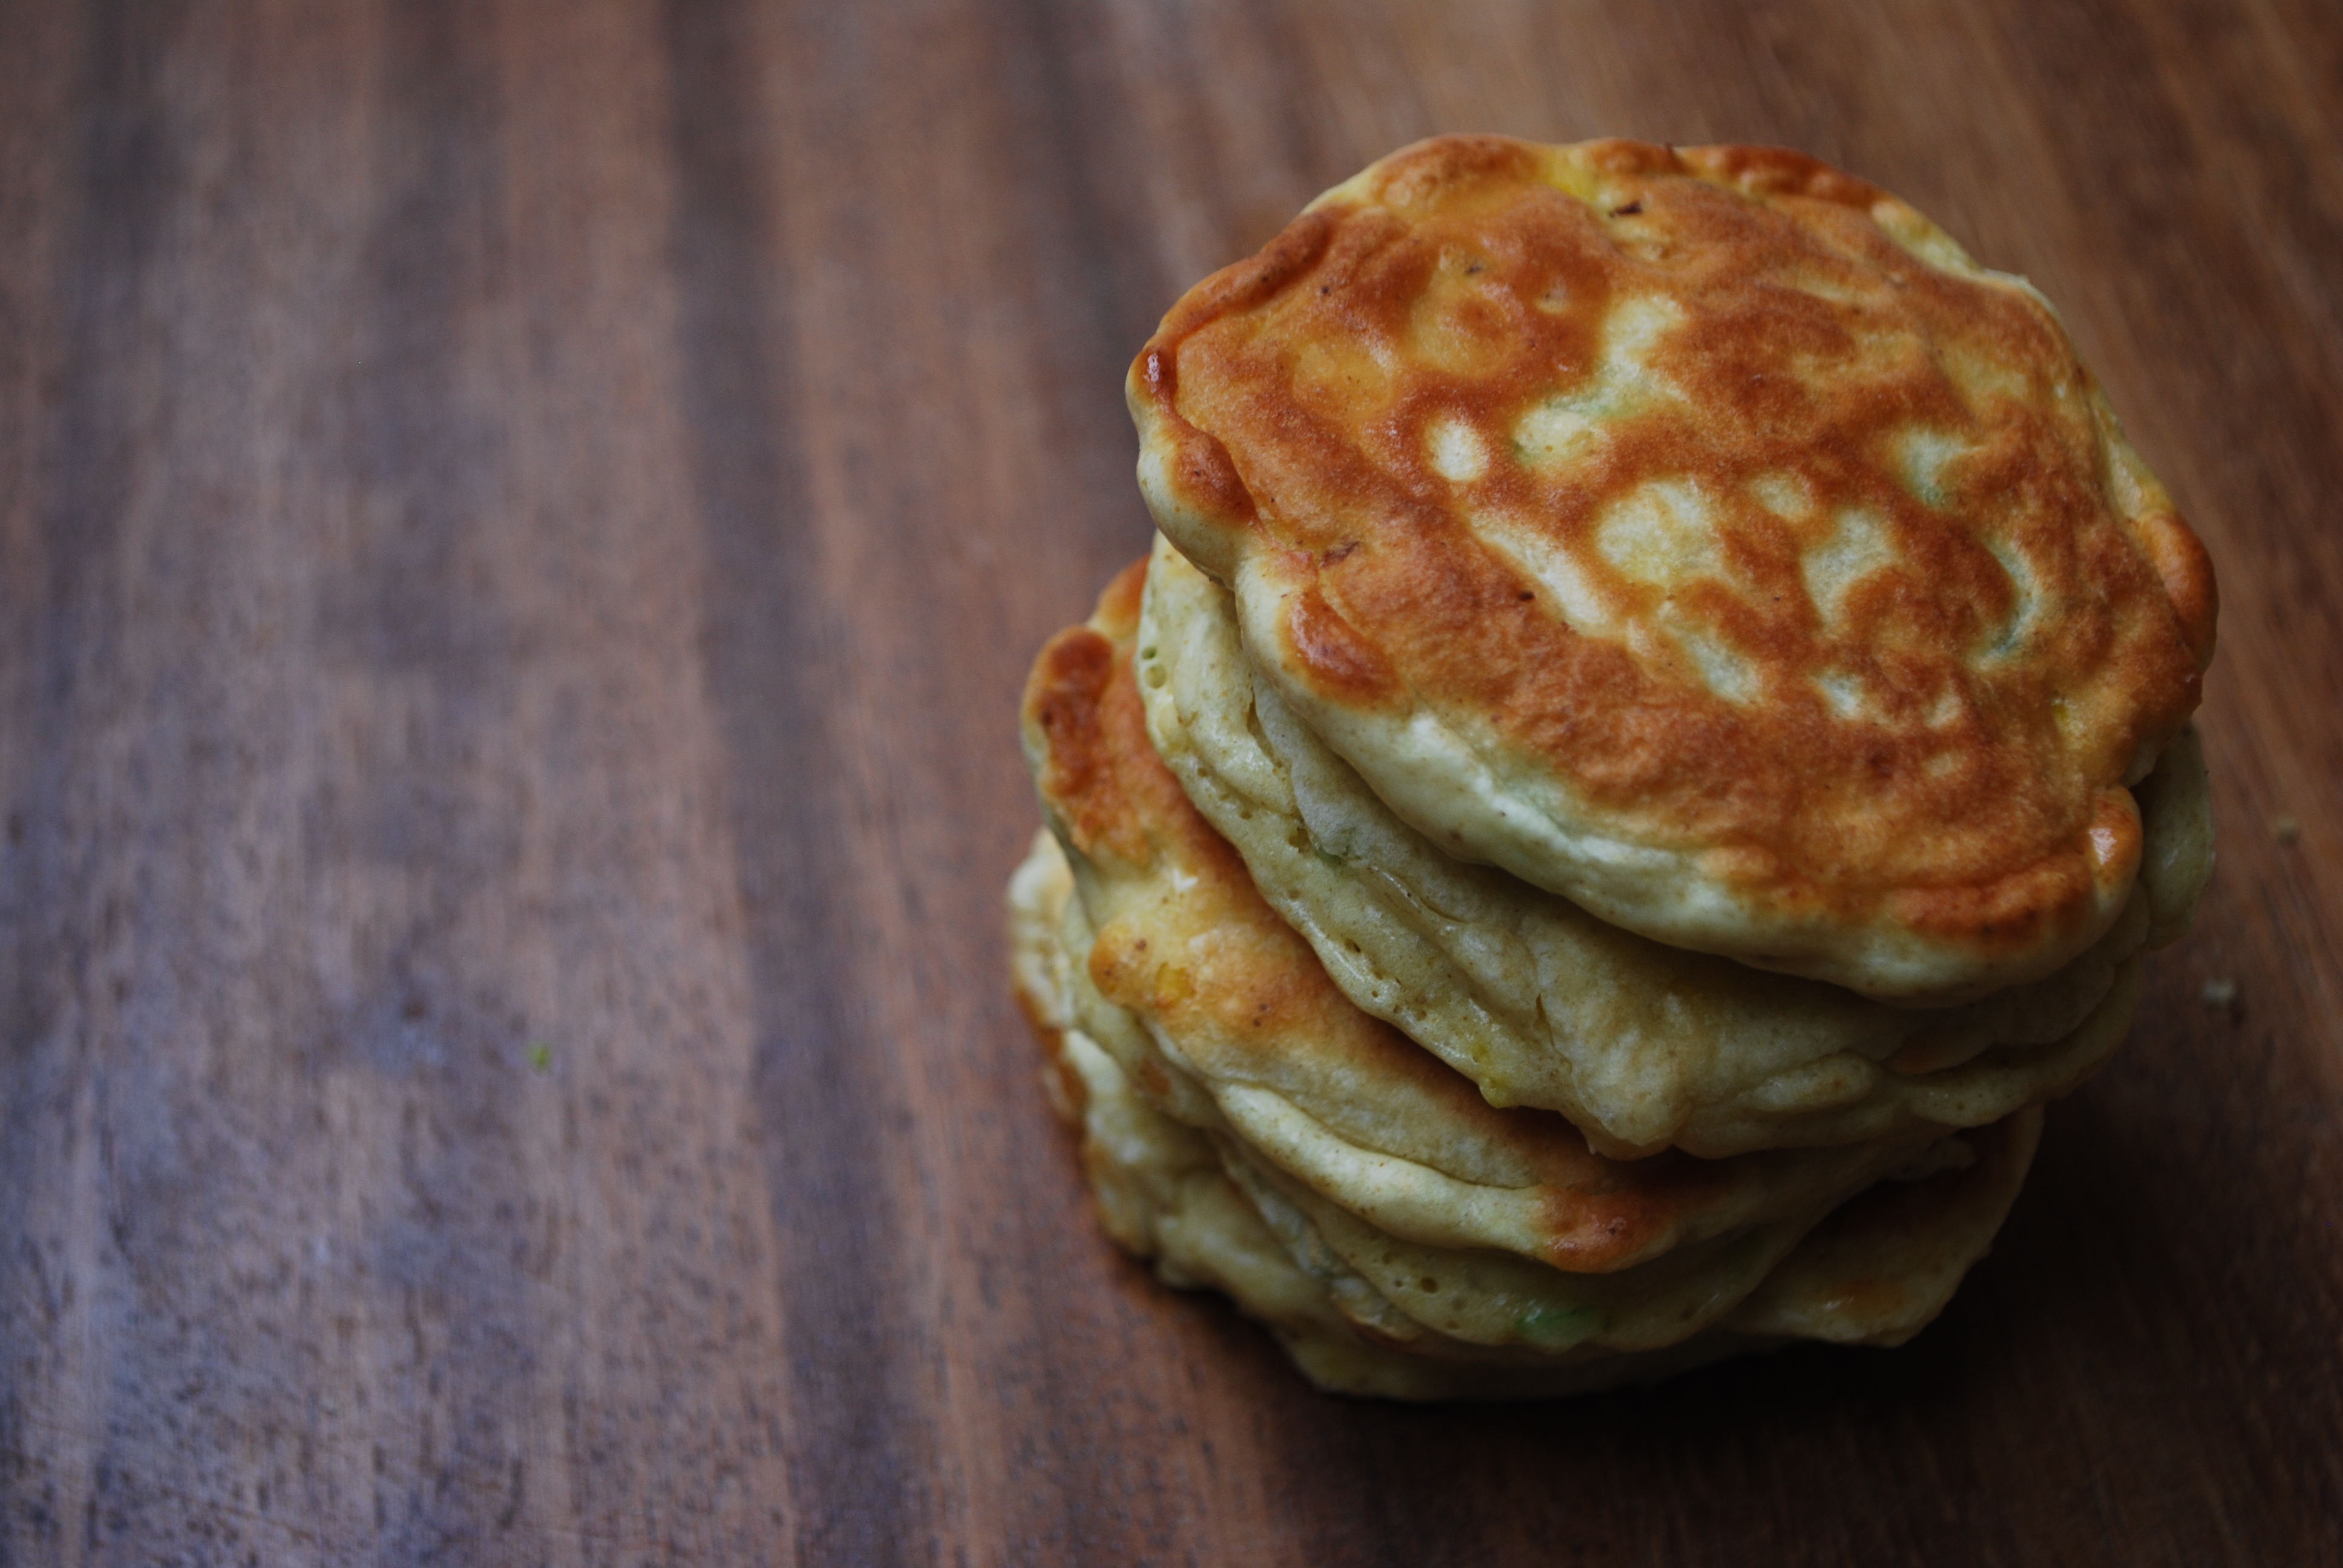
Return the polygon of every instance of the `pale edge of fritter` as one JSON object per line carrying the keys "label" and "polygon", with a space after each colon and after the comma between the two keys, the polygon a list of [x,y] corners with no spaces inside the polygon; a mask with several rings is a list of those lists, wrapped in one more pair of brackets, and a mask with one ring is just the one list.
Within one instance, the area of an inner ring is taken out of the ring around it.
{"label": "pale edge of fritter", "polygon": [[[1968,1267],[1983,1255],[2016,1193],[2040,1124],[2037,1111],[2022,1120],[2019,1142],[1993,1193],[1933,1237],[1894,1227],[1885,1238],[1866,1232],[1854,1205],[1827,1220],[1719,1326],[1659,1351],[1588,1354],[1585,1345],[1555,1356],[1485,1350],[1430,1332],[1416,1334],[1403,1352],[1379,1342],[1353,1321],[1377,1312],[1372,1305],[1339,1311],[1336,1289],[1307,1269],[1228,1176],[1210,1138],[1145,1103],[1114,1059],[1072,1025],[1070,964],[1059,934],[1072,883],[1061,851],[1045,831],[1009,888],[1014,989],[1047,1052],[1051,1103],[1081,1131],[1084,1166],[1109,1236],[1134,1257],[1155,1259],[1159,1277],[1179,1288],[1215,1287],[1274,1332],[1308,1379],[1329,1392],[1413,1400],[1542,1398],[1661,1378],[1727,1356],[1807,1337],[1853,1343],[1899,1344],[1936,1315]],[[1378,1292],[1353,1273],[1360,1302]],[[1310,1253],[1312,1245],[1296,1230],[1296,1245]]]}

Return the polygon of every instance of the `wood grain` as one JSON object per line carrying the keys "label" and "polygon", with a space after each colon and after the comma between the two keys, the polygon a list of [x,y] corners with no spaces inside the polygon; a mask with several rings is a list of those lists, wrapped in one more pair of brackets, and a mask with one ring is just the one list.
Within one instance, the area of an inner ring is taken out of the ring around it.
{"label": "wood grain", "polygon": [[[856,6],[522,0],[17,3],[0,14],[0,1561],[32,1563],[2312,1563],[2343,1547],[2343,30],[2316,0],[1573,5],[913,3]],[[2204,720],[2226,837],[2198,933],[2161,960],[2136,1035],[2104,1075],[2061,1107],[2010,1231],[1942,1322],[1892,1356],[1801,1350],[1638,1392],[1530,1409],[1389,1409],[1315,1396],[1225,1307],[1161,1290],[1097,1233],[1001,980],[999,889],[1035,818],[1012,736],[1024,662],[1146,538],[1119,387],[1124,359],[1187,282],[1262,242],[1309,196],[1401,142],[1447,128],[1795,144],[1885,184],[2049,294],[2217,558],[2227,613]]]}

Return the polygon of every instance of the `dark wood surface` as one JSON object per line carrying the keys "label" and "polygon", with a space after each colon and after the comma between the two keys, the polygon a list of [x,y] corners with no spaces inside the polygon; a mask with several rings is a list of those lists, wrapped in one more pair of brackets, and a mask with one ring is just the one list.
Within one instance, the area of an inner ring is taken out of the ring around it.
{"label": "dark wood surface", "polygon": [[[116,1],[0,8],[0,1563],[2287,1563],[2343,1559],[2343,25],[2330,0],[1614,4],[627,5],[588,0]],[[2225,839],[2197,934],[2161,958],[2135,1036],[2104,1075],[2063,1105],[2004,1241],[1936,1328],[1894,1354],[1798,1350],[1639,1392],[1534,1408],[1404,1410],[1315,1396],[1224,1306],[1162,1290],[1100,1236],[1003,984],[999,889],[1036,819],[1012,726],[1025,661],[1146,538],[1119,382],[1126,358],[1183,286],[1262,242],[1310,195],[1403,141],[1452,128],[1794,144],[1885,184],[2051,296],[2217,558],[2227,606],[2204,717]]]}

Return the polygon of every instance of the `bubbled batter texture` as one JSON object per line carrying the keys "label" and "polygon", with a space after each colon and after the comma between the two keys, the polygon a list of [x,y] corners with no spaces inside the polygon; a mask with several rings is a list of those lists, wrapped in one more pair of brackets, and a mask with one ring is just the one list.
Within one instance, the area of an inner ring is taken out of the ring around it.
{"label": "bubbled batter texture", "polygon": [[2127,789],[2190,715],[2213,639],[2214,587],[2202,550],[2128,444],[2047,306],[2021,281],[1981,270],[1921,216],[1868,186],[1791,153],[1607,142],[1560,148],[1458,136],[1396,154],[1321,199],[1261,255],[1202,283],[1174,307],[1131,370],[1145,489],[1167,536],[1240,598],[1251,652],[1305,718],[1405,815],[1455,845],[1654,937],[1889,996],[1972,994],[2046,972],[2091,944],[2121,910],[2139,861],[2139,815]]}

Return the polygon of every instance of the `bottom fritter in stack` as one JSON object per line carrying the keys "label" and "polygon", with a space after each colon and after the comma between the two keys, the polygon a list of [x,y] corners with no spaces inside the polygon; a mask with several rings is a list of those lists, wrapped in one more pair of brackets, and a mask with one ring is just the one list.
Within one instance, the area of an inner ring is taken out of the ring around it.
{"label": "bottom fritter in stack", "polygon": [[2138,791],[2146,839],[2138,888],[2107,936],[2050,976],[1954,1007],[1898,1006],[1632,935],[1503,872],[1451,857],[1398,818],[1248,665],[1231,596],[1162,543],[1108,588],[1091,621],[1053,638],[1034,665],[1021,710],[1028,759],[1050,821],[1009,890],[1017,990],[1051,1056],[1052,1100],[1081,1131],[1083,1161],[1108,1231],[1173,1285],[1216,1287],[1276,1333],[1310,1380],[1329,1390],[1413,1399],[1555,1395],[1660,1377],[1734,1353],[1801,1339],[1893,1346],[1934,1319],[2002,1224],[2031,1161],[2047,1101],[2095,1070],[2123,1034],[2139,991],[2140,951],[2184,929],[2211,864],[2205,778],[2191,731],[2168,746]]}

